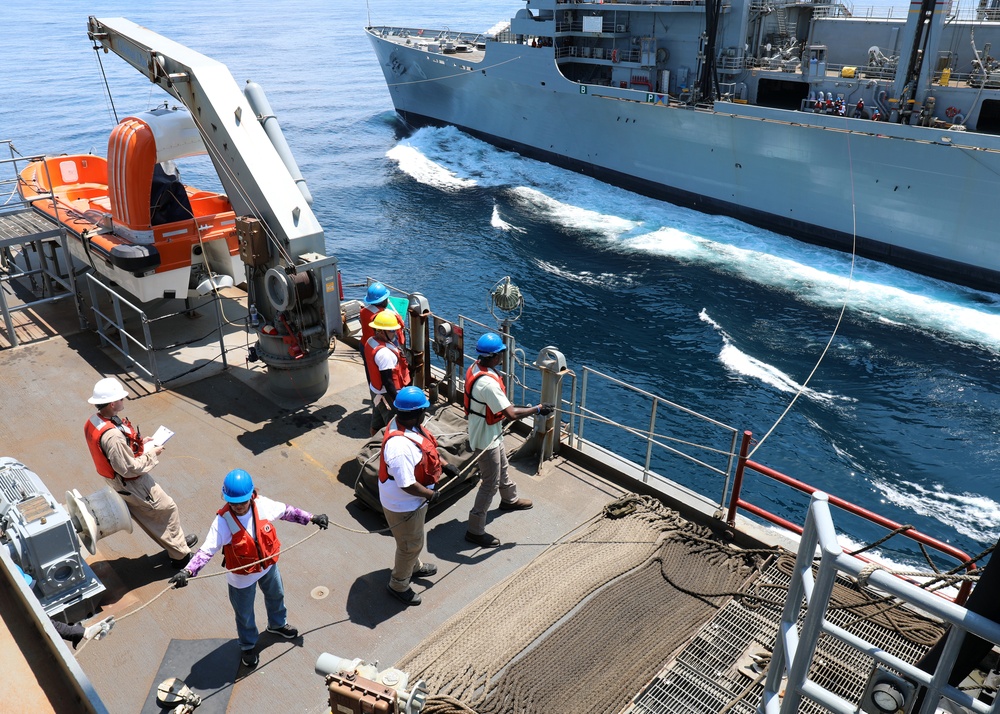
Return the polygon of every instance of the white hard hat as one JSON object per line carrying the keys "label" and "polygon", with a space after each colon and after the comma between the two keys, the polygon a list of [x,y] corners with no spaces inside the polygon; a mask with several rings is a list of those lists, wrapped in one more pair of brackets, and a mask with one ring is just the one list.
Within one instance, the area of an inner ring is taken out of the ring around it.
{"label": "white hard hat", "polygon": [[128,392],[116,378],[110,377],[99,380],[95,385],[93,395],[87,400],[91,404],[109,404],[124,398],[128,396]]}

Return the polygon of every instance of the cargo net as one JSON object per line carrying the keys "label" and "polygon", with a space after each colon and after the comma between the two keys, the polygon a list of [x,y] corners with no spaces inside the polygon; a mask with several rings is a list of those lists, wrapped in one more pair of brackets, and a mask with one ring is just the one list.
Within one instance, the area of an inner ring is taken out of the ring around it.
{"label": "cargo net", "polygon": [[[794,563],[793,557],[786,554],[772,562],[742,595],[729,601],[668,666],[658,675],[627,710],[631,714],[754,714],[762,698],[763,684]],[[859,587],[854,580],[838,577],[827,616],[830,621],[911,664],[917,661],[943,633],[941,625],[903,607],[896,601]],[[875,660],[825,633],[820,639],[808,677],[848,701],[858,703]],[[830,710],[804,698],[798,710],[803,714],[823,714]]]}
{"label": "cargo net", "polygon": [[714,536],[709,529],[692,524],[651,497],[628,496],[611,503],[576,536],[554,545],[524,568],[477,599],[402,659],[396,666],[426,680],[430,694],[426,714],[468,713],[485,714],[558,711],[606,714],[623,708],[731,596],[758,574],[763,554],[735,549]]}

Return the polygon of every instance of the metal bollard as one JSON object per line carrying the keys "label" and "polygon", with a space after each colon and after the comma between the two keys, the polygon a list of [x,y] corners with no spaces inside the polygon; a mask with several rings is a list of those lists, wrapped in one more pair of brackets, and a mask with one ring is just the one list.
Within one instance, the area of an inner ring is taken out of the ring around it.
{"label": "metal bollard", "polygon": [[558,444],[561,433],[561,411],[562,379],[567,370],[565,357],[555,346],[547,346],[540,351],[534,365],[542,372],[541,402],[555,405],[555,411],[547,416],[538,415],[535,419],[534,431],[541,439],[541,461],[550,460]]}
{"label": "metal bollard", "polygon": [[422,388],[428,387],[430,382],[430,361],[427,357],[429,302],[421,293],[414,293],[408,296],[408,310],[410,317],[410,323],[411,371],[413,375],[413,385]]}

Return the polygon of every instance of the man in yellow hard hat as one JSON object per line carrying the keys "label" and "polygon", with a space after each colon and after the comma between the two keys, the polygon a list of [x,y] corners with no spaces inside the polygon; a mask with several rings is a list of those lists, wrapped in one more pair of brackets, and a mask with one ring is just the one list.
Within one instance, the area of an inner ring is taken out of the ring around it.
{"label": "man in yellow hard hat", "polygon": [[393,413],[393,405],[398,391],[411,383],[407,361],[397,340],[397,332],[399,325],[395,313],[384,310],[377,314],[370,324],[374,334],[363,345],[365,363],[372,395],[372,415],[370,427],[372,436],[389,423]]}

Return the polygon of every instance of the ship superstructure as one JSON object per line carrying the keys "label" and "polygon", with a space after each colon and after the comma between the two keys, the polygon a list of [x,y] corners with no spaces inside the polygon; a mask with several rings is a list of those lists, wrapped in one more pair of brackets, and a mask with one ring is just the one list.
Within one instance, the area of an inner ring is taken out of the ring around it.
{"label": "ship superstructure", "polygon": [[988,197],[1000,189],[1000,64],[989,54],[998,37],[1000,10],[984,2],[967,12],[952,2],[915,2],[905,15],[889,9],[859,10],[833,2],[689,1],[656,0],[631,3],[530,0],[509,21],[480,34],[391,26],[367,28],[397,112],[409,125],[450,124],[490,142],[636,191],[712,213],[723,213],[822,245],[836,247],[955,282],[988,289],[1000,288],[1000,257],[994,246]]}

